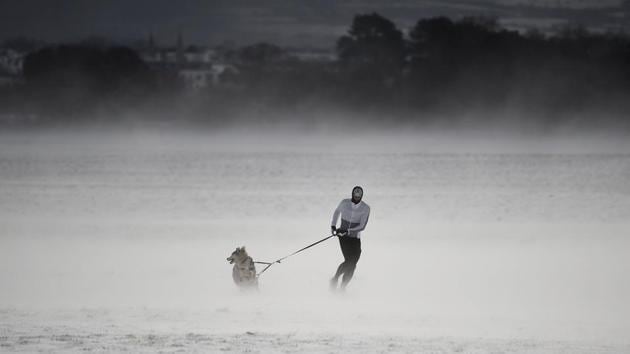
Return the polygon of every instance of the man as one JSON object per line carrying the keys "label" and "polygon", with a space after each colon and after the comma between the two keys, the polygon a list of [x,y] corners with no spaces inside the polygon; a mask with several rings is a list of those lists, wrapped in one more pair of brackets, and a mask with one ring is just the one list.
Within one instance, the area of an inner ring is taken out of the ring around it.
{"label": "man", "polygon": [[[338,236],[342,253],[344,257],[344,262],[340,264],[334,276],[330,281],[331,289],[337,289],[339,276],[343,275],[341,287],[343,291],[353,276],[356,266],[361,254],[361,249],[360,232],[364,230],[367,224],[370,212],[370,208],[366,203],[362,201],[363,189],[359,186],[355,186],[352,191],[351,198],[342,200],[334,212],[332,217],[331,228],[332,234]],[[341,215],[341,224],[339,228],[336,227],[339,215]]]}

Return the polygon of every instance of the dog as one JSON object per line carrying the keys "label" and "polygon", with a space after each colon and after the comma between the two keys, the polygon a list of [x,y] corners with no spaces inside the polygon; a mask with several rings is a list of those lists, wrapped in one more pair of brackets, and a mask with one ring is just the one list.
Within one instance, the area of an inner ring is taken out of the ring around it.
{"label": "dog", "polygon": [[258,289],[258,283],[257,274],[254,261],[248,254],[244,246],[237,249],[226,259],[230,264],[234,264],[232,274],[235,284],[243,289],[250,288]]}

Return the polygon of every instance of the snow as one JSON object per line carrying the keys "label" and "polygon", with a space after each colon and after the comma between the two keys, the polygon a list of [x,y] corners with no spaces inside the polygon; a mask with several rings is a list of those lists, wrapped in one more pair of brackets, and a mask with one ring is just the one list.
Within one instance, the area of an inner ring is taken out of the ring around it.
{"label": "snow", "polygon": [[[0,133],[0,352],[56,351],[345,352],[520,353],[630,353],[630,281],[629,274],[630,150],[624,141],[557,138],[488,139],[392,132],[354,135],[232,132],[218,133],[132,131],[72,133]],[[243,293],[234,286],[227,257],[235,247],[245,245],[255,260],[275,260],[328,235],[332,209],[359,183],[373,211],[363,237],[363,252],[353,281],[345,293],[330,293],[327,282],[342,259],[335,238],[274,265],[261,277],[259,293]]]}

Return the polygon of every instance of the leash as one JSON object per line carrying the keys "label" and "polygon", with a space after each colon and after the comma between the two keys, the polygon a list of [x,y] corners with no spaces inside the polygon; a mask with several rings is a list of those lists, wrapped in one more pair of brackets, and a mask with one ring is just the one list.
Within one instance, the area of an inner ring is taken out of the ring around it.
{"label": "leash", "polygon": [[325,241],[336,235],[330,235],[303,248],[292,253],[273,262],[264,262],[256,261],[253,263],[261,264],[265,264],[266,266],[263,270],[256,275],[256,277],[258,277],[262,274],[269,268],[273,265],[277,263],[281,263],[283,260],[301,252],[316,245]]}

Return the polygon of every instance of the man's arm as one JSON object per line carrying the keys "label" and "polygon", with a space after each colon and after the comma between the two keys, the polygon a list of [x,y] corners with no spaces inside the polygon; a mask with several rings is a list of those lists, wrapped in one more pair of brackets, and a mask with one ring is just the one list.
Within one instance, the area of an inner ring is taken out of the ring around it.
{"label": "man's arm", "polygon": [[336,226],[341,210],[342,205],[343,203],[343,199],[339,204],[337,208],[335,210],[332,217],[331,226]]}

